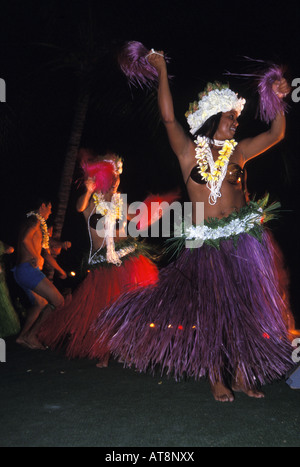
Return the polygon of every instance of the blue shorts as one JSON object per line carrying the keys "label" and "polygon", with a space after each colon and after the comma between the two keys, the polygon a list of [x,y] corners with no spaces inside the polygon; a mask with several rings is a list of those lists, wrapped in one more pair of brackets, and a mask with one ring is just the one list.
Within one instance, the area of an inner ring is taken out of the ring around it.
{"label": "blue shorts", "polygon": [[31,303],[35,303],[35,298],[32,292],[42,280],[46,277],[40,269],[32,266],[29,262],[25,262],[18,265],[12,269],[14,276],[15,280],[20,287],[24,290],[31,302]]}

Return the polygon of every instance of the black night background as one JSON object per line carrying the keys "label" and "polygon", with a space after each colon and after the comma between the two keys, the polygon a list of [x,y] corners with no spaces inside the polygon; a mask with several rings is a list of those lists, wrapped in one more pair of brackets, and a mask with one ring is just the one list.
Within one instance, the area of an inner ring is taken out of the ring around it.
{"label": "black night background", "polygon": [[[272,61],[286,66],[286,77],[291,81],[300,76],[299,53],[299,38],[300,10],[293,2],[177,1],[143,2],[139,1],[25,0],[0,0],[0,77],[6,82],[6,102],[0,102],[0,176],[1,206],[0,239],[15,247],[20,219],[30,208],[32,201],[41,195],[50,196],[55,210],[61,177],[78,98],[83,86],[90,91],[89,107],[83,131],[81,144],[101,153],[107,148],[113,149],[124,158],[124,172],[122,178],[122,190],[127,193],[129,201],[140,200],[149,192],[165,191],[182,185],[181,176],[177,162],[169,146],[155,106],[155,94],[129,87],[117,64],[116,51],[125,41],[136,40],[151,48],[162,49],[171,57],[170,70],[177,117],[186,126],[184,113],[208,81],[217,79],[230,82],[232,88],[248,100],[242,117],[237,138],[253,135],[267,128],[255,116],[258,102],[256,93],[250,82],[233,76],[225,76],[223,72],[244,73],[249,64],[243,57]],[[289,99],[286,139],[276,147],[248,164],[248,185],[250,193],[258,197],[268,191],[272,200],[280,200],[283,209],[282,216],[273,226],[274,233],[285,255],[291,274],[291,295],[294,312],[297,316],[299,306],[298,283],[299,240],[297,231],[299,192],[300,104]],[[87,243],[82,218],[75,211],[77,167],[74,176],[62,238],[72,240],[73,248],[61,258],[65,265],[76,267]]]}
{"label": "black night background", "polygon": [[[114,292],[112,275],[134,277],[134,285],[139,283],[136,273],[122,272],[123,268],[100,266],[98,275],[81,267],[89,252],[89,238],[83,214],[76,211],[76,201],[81,189],[79,181],[78,147],[88,148],[96,154],[111,150],[122,156],[124,162],[120,191],[127,194],[128,202],[141,201],[150,193],[157,194],[180,188],[183,202],[188,199],[177,159],[170,147],[164,126],[159,117],[156,91],[130,87],[117,62],[118,51],[126,41],[139,41],[150,49],[162,50],[171,58],[168,65],[176,116],[188,133],[185,111],[210,81],[229,82],[230,88],[247,100],[235,137],[236,141],[269,130],[257,117],[259,100],[255,81],[236,76],[254,72],[254,60],[282,65],[293,92],[285,99],[288,105],[286,133],[284,140],[246,164],[248,192],[257,199],[269,192],[270,200],[281,204],[280,216],[267,224],[280,247],[289,272],[291,305],[296,323],[295,337],[300,327],[299,253],[300,147],[300,3],[288,0],[0,0],[0,250],[3,242],[17,249],[19,226],[38,198],[50,198],[53,206],[52,222],[57,230],[57,214],[61,205],[66,207],[60,239],[72,241],[72,247],[58,256],[57,261],[69,275],[61,280],[56,272],[54,283],[68,301],[73,291],[79,290],[79,301],[73,293],[70,312],[63,314],[58,303],[54,326],[48,326],[58,343],[61,336],[56,318],[70,325],[67,336],[54,349],[23,340],[16,333],[0,339],[0,447],[101,447],[97,461],[140,463],[159,460],[170,461],[173,454],[181,460],[203,462],[201,447],[299,447],[299,378],[300,340],[292,355],[296,368],[284,367],[283,340],[274,295],[258,294],[265,287],[254,287],[256,281],[270,280],[269,269],[260,267],[266,257],[253,252],[254,268],[246,255],[235,255],[231,272],[216,261],[216,267],[206,267],[205,256],[196,256],[196,268],[184,276],[190,283],[175,280],[168,269],[163,269],[168,286],[158,296],[147,289],[147,317],[143,319],[143,307],[135,295],[129,306],[130,313],[115,311],[110,322],[99,303]],[[138,357],[147,368],[145,373],[116,354],[106,352],[104,364],[102,358],[69,357],[64,347],[78,333],[83,337],[95,317],[104,319],[92,341],[105,348],[105,331],[108,326],[117,342],[128,341],[128,356],[139,340]],[[0,264],[0,298],[8,298],[11,314],[17,311],[23,323],[30,316],[29,305],[14,279],[12,268],[17,262],[17,253],[2,254]],[[194,361],[195,379],[184,372],[179,379],[173,378],[169,354],[179,368]],[[251,291],[245,302],[225,286],[229,283]],[[216,383],[200,374],[205,352]],[[207,318],[197,319],[206,307],[192,299],[194,292],[201,298],[208,296]],[[161,252],[165,238],[146,239]],[[219,383],[219,354],[222,361],[226,387]],[[261,379],[266,381],[263,398],[254,390]],[[95,282],[81,290],[84,274]],[[202,288],[197,273],[190,279],[197,270],[205,271]],[[70,190],[66,203],[62,197],[62,185]],[[234,341],[234,359],[230,359],[229,340]],[[162,370],[152,357],[155,353],[164,364]],[[263,303],[266,307],[248,307],[248,299],[256,305]],[[266,332],[274,326],[276,341]],[[72,166],[71,177],[66,177],[65,168]],[[183,276],[178,263],[174,262],[174,270]],[[170,333],[168,339],[162,338],[161,329]],[[151,275],[143,262],[143,275]],[[193,343],[205,345],[204,353]],[[223,307],[222,294],[229,305]],[[121,323],[125,337],[118,331]],[[192,316],[193,322],[192,330],[188,319]]]}

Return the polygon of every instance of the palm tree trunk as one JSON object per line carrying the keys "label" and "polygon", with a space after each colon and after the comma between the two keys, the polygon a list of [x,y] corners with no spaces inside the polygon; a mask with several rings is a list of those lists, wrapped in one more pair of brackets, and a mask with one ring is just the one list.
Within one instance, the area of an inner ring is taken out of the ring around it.
{"label": "palm tree trunk", "polygon": [[80,144],[87,113],[89,101],[89,93],[84,93],[79,96],[75,111],[71,134],[65,159],[65,161],[62,173],[60,186],[58,194],[58,203],[57,210],[54,221],[53,236],[56,240],[60,240],[62,231],[64,224],[66,212],[68,206],[76,161]]}

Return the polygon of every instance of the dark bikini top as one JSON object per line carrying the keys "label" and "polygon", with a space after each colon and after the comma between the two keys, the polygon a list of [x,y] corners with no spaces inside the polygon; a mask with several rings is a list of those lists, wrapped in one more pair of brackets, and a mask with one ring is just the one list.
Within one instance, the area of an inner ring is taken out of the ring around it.
{"label": "dark bikini top", "polygon": [[[95,213],[90,216],[89,223],[90,227],[95,230],[97,229],[97,224],[100,219],[104,217],[102,214],[99,214]],[[117,232],[120,228],[120,219],[117,219],[116,222],[116,230]]]}
{"label": "dark bikini top", "polygon": [[[244,185],[245,179],[245,170],[242,169],[239,165],[234,163],[230,163],[228,166],[226,176],[225,175],[225,180],[232,184],[237,184],[241,182],[243,186]],[[196,165],[191,171],[186,183],[187,184],[190,178],[195,182],[198,184],[206,184],[206,182],[202,177],[198,170],[198,165]]]}

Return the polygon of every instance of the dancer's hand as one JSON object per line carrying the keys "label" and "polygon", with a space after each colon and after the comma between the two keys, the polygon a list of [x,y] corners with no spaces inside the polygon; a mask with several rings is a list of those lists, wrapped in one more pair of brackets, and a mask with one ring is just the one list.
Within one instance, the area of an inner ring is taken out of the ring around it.
{"label": "dancer's hand", "polygon": [[32,257],[30,261],[30,263],[34,268],[38,268],[38,269],[42,270],[44,265],[44,259],[41,255],[38,257]]}
{"label": "dancer's hand", "polygon": [[59,278],[63,280],[67,278],[68,277],[66,272],[64,270],[60,270],[62,271],[59,271]]}
{"label": "dancer's hand", "polygon": [[87,192],[92,193],[94,192],[96,188],[96,184],[93,178],[88,178],[85,182],[85,187],[86,185]]}
{"label": "dancer's hand", "polygon": [[291,87],[290,86],[285,78],[280,79],[282,80],[277,80],[272,84],[272,88],[276,95],[281,99],[285,98],[291,91]]}
{"label": "dancer's hand", "polygon": [[151,49],[146,57],[150,65],[152,65],[158,72],[162,70],[165,66],[166,68],[166,62],[164,56],[164,52],[160,50],[161,51],[156,51],[153,49]]}

